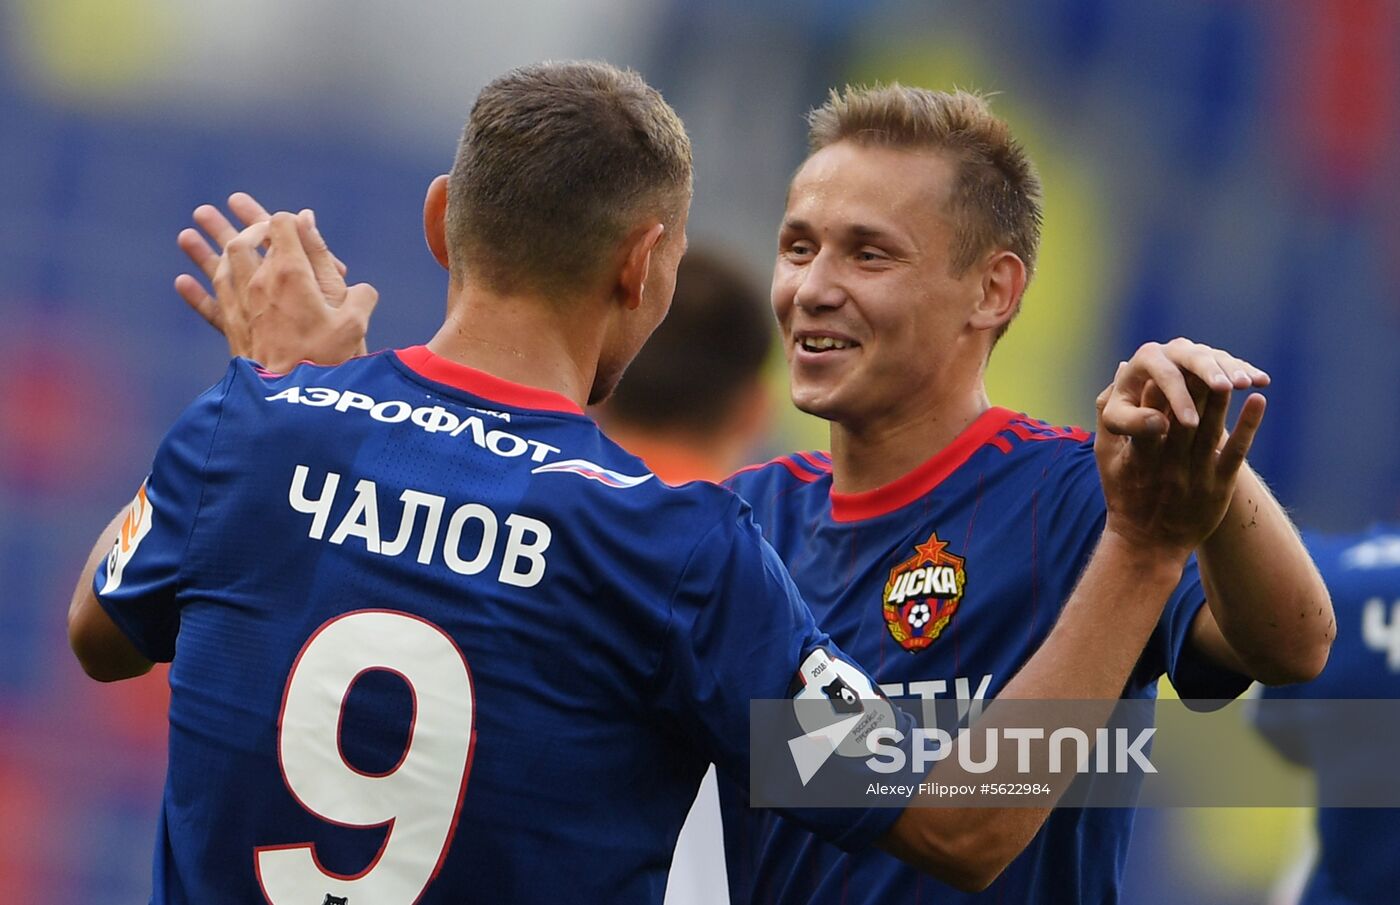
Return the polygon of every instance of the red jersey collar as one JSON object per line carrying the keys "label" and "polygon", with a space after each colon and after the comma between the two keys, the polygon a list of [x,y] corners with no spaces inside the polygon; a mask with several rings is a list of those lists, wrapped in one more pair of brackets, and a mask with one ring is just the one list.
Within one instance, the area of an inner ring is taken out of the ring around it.
{"label": "red jersey collar", "polygon": [[913,470],[888,484],[871,490],[857,493],[830,492],[832,518],[840,523],[868,519],[889,513],[908,505],[930,492],[970,458],[972,454],[1007,426],[1016,413],[1004,408],[992,407],[978,417],[945,447]]}
{"label": "red jersey collar", "polygon": [[562,394],[509,381],[436,355],[424,345],[418,345],[393,352],[405,366],[424,378],[462,390],[475,396],[513,407],[576,414],[583,414],[582,408]]}

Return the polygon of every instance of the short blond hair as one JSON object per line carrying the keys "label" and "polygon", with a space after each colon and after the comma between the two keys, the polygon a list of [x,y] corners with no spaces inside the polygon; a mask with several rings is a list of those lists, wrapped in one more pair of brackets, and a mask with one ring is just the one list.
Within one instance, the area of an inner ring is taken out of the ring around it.
{"label": "short blond hair", "polygon": [[1034,270],[1042,226],[1041,183],[1033,165],[1005,122],[992,112],[985,96],[967,91],[940,92],[893,83],[832,89],[826,103],[809,113],[809,141],[812,154],[839,141],[898,148],[938,150],[951,156],[957,167],[957,177],[948,203],[956,231],[951,257],[952,272],[958,276],[994,247],[1013,251],[1025,264],[1028,281]]}

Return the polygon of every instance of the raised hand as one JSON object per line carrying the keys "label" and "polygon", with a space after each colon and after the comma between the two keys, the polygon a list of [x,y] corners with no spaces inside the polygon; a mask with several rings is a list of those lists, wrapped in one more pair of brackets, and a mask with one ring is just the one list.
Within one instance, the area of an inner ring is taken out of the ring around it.
{"label": "raised hand", "polygon": [[1194,396],[1186,380],[1192,375],[1213,392],[1227,392],[1232,389],[1263,388],[1270,383],[1269,375],[1249,362],[1217,349],[1180,337],[1165,344],[1151,342],[1143,344],[1116,373],[1103,414],[1105,427],[1112,433],[1131,437],[1166,434],[1169,416],[1191,429],[1197,427],[1199,399]]}
{"label": "raised hand", "polygon": [[1253,392],[1245,402],[1233,432],[1227,434],[1224,427],[1233,390],[1268,385],[1269,375],[1240,358],[1184,339],[1165,344],[1147,343],[1127,362],[1121,364],[1113,382],[1098,398],[1098,432],[1095,449],[1108,508],[1107,528],[1139,544],[1149,545],[1183,558],[1215,531],[1229,506],[1239,471],[1264,416],[1265,398]]}
{"label": "raised hand", "polygon": [[[177,235],[177,244],[207,281],[212,281],[223,248],[239,231],[215,205],[205,204],[194,209],[192,217],[196,225],[208,235],[209,239],[196,228],[186,228]],[[186,302],[220,332],[225,332],[217,301],[195,275],[183,273],[176,277],[174,285],[177,291]],[[229,208],[244,227],[270,219],[270,214],[251,196],[245,193],[234,193],[228,200]]]}
{"label": "raised hand", "polygon": [[[363,352],[369,319],[378,299],[377,290],[365,283],[345,287],[308,210],[296,215],[284,211],[256,222],[223,241],[223,254],[216,260],[211,278],[216,295],[210,308],[217,319],[207,318],[228,338],[231,353],[254,359],[275,372],[289,370],[302,360],[331,365]],[[324,290],[328,272],[336,273],[339,283],[333,296]],[[267,255],[259,256],[259,248],[266,244]]]}
{"label": "raised hand", "polygon": [[[192,216],[199,229],[187,228],[178,235],[177,244],[204,277],[215,285],[212,295],[196,275],[184,273],[175,278],[175,289],[187,303],[229,341],[231,354],[247,356],[277,370],[304,360],[331,363],[365,352],[364,335],[366,323],[354,343],[347,343],[339,332],[333,337],[291,333],[299,326],[274,316],[272,320],[251,318],[244,308],[248,301],[245,291],[227,299],[214,279],[222,258],[220,254],[241,233],[228,218],[214,205],[201,205]],[[346,266],[330,251],[316,226],[313,212],[304,209],[296,218],[302,249],[311,267],[322,305],[338,309],[353,295],[362,302],[370,293],[377,299],[377,292],[366,283],[351,287],[345,283]],[[237,220],[249,228],[270,223],[271,215],[255,198],[241,191],[228,198],[229,211]],[[267,246],[266,233],[259,233],[261,245]]]}

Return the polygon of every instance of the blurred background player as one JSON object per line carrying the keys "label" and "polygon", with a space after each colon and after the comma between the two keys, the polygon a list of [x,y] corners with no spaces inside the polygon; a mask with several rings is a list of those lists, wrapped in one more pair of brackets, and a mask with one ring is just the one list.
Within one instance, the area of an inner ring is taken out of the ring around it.
{"label": "blurred background player", "polygon": [[[671,310],[630,366],[612,397],[593,411],[611,438],[644,461],[652,472],[668,483],[721,480],[747,461],[772,429],[772,405],[763,376],[775,336],[768,299],[743,268],[717,250],[692,244],[680,263]],[[666,905],[715,905],[727,900],[721,820],[714,767],[708,770],[678,839],[666,892]]]}
{"label": "blurred background player", "polygon": [[692,245],[680,263],[671,311],[629,367],[625,377],[609,400],[594,411],[611,437],[643,460],[659,478],[671,483],[699,480],[719,481],[749,461],[772,428],[772,405],[763,377],[775,335],[767,298],[742,267],[715,249]]}
{"label": "blurred background player", "polygon": [[[1359,534],[1335,535],[1305,532],[1303,537],[1331,591],[1337,618],[1337,633],[1331,658],[1319,678],[1303,684],[1261,690],[1263,701],[1319,701],[1315,707],[1265,706],[1256,711],[1259,729],[1285,758],[1314,772],[1319,800],[1339,800],[1342,796],[1332,790],[1356,787],[1347,783],[1359,772],[1329,742],[1329,734],[1342,734],[1329,725],[1327,700],[1400,699],[1400,525],[1379,525]],[[1395,902],[1400,890],[1400,809],[1319,807],[1316,814],[1316,858],[1298,905],[1384,905]],[[1352,726],[1346,737],[1356,737]]]}

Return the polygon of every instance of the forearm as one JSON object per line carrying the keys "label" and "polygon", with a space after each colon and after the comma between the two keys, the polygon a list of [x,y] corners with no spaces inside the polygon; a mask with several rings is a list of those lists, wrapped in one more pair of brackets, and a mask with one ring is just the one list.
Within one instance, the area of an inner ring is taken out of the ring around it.
{"label": "forearm", "polygon": [[[1069,709],[1089,737],[1106,723],[1181,574],[1183,560],[1129,544],[1107,531],[1047,640],[1000,693],[997,700],[1104,701],[1101,710],[1080,705]],[[888,851],[963,889],[980,889],[988,885],[1031,841],[1074,776],[1070,774],[1053,776],[1039,763],[1041,776],[1017,777],[1019,781],[1048,781],[1054,790],[1045,807],[952,809],[914,800],[882,843]],[[985,783],[987,776],[967,774],[954,756],[940,761],[928,781],[952,785]],[[991,703],[976,729],[997,729],[1012,719]]]}
{"label": "forearm", "polygon": [[1045,643],[998,695],[1006,699],[1094,700],[1119,698],[1174,588],[1179,583],[1184,563],[1181,558],[1127,543],[1107,530]]}
{"label": "forearm", "polygon": [[140,654],[102,608],[93,589],[94,578],[97,568],[115,544],[125,516],[124,512],[118,514],[99,537],[90,552],[71,598],[67,624],[70,646],[86,673],[98,681],[114,681],[146,674],[154,665]]}
{"label": "forearm", "polygon": [[1223,665],[1245,671],[1249,676],[1268,684],[1282,684],[1313,679],[1325,665],[1335,631],[1330,595],[1288,516],[1263,483],[1246,465],[1241,471],[1224,520],[1199,548],[1198,557],[1211,618],[1198,620],[1191,637],[1204,653]]}

